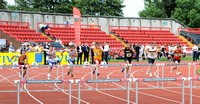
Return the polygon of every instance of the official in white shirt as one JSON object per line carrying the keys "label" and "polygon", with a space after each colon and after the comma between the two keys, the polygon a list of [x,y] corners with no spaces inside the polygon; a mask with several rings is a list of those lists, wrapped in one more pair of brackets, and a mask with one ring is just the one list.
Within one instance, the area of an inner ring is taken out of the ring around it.
{"label": "official in white shirt", "polygon": [[198,46],[196,44],[192,47],[193,53],[193,61],[197,61],[198,53]]}
{"label": "official in white shirt", "polygon": [[104,53],[105,57],[105,60],[108,65],[108,58],[110,47],[108,42],[106,43],[105,41],[104,46],[104,51],[105,55]]}

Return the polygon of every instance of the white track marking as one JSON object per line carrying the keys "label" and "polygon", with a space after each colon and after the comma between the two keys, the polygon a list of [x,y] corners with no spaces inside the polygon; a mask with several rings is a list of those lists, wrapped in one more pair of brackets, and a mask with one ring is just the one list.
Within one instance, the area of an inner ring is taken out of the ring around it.
{"label": "white track marking", "polygon": [[[127,102],[127,100],[113,95],[107,93],[101,92],[103,91],[95,90],[98,92],[103,94],[117,99],[120,100]],[[92,72],[90,72],[86,74],[81,78],[83,79],[85,79],[83,78]],[[85,85],[89,88],[92,88],[90,86],[85,83],[83,84]],[[135,103],[130,101],[130,103],[136,104]]]}
{"label": "white track marking", "polygon": [[[26,90],[26,84],[24,84],[24,87],[28,95],[38,102],[38,103],[43,104],[43,102],[42,102],[35,97],[31,94],[29,93],[30,92]],[[32,79],[38,76],[45,74],[46,73],[41,73],[37,75],[30,78],[31,79]]]}
{"label": "white track marking", "polygon": [[[161,97],[155,95],[147,94],[149,93],[139,92],[138,90],[138,94],[139,93],[150,96],[154,97],[165,100],[177,103],[181,103],[181,102],[169,99]],[[133,75],[135,72],[142,70],[143,69],[138,69],[132,73],[131,76],[132,77],[134,78]],[[122,87],[124,87],[118,84],[114,83],[114,84],[118,86]],[[108,76],[114,72],[116,71],[111,72],[107,77],[108,78],[110,77]],[[132,91],[136,91],[134,90],[129,90]]]}
{"label": "white track marking", "polygon": [[[91,104],[90,103],[83,100],[79,100],[87,104]],[[64,91],[62,91],[64,94],[68,95],[70,94]],[[78,100],[78,98],[72,95],[70,96]],[[59,88],[55,83],[53,84],[58,88]],[[61,74],[59,77],[58,75],[58,78],[62,76]],[[65,75],[67,73],[62,74]],[[55,79],[57,79],[56,77]]]}
{"label": "white track marking", "polygon": [[7,81],[15,86],[16,86],[15,83],[12,82],[5,77],[1,75],[0,75],[3,79],[7,80]]}
{"label": "white track marking", "polygon": [[[18,75],[14,74],[13,75],[6,77],[5,76],[6,80],[8,78],[10,78]],[[3,79],[0,80],[1,81],[5,80],[4,77]],[[1,76],[2,76],[2,75],[1,74]]]}
{"label": "white track marking", "polygon": [[[164,88],[162,89],[170,92],[179,93],[177,94],[182,94],[182,92],[178,92],[178,91],[171,90]],[[176,83],[174,82],[170,82],[170,81],[167,83],[172,83],[178,85],[183,85],[181,84]],[[196,95],[193,94],[192,96],[200,98],[200,96]],[[157,73],[156,75],[157,71],[156,72],[155,70],[154,74],[158,79]],[[190,96],[190,94],[186,93],[183,94]],[[147,85],[149,85],[148,83]]]}

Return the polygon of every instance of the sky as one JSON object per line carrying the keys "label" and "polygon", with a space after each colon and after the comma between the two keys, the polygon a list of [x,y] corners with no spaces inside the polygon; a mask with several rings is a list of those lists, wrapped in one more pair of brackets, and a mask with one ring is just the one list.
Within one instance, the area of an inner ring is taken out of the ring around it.
{"label": "sky", "polygon": [[[144,0],[124,0],[124,1],[123,5],[127,6],[123,8],[124,17],[139,17],[138,12],[144,9]],[[15,4],[14,1],[15,0],[5,0],[9,3],[7,4],[14,5]]]}

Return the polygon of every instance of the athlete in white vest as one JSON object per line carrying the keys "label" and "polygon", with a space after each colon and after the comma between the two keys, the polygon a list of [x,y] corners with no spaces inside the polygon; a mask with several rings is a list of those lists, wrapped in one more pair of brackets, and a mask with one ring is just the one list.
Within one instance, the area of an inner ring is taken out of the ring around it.
{"label": "athlete in white vest", "polygon": [[[154,64],[155,60],[157,58],[157,49],[156,50],[155,43],[154,42],[151,43],[150,47],[149,47],[145,50],[145,54],[144,54],[146,59],[148,58],[148,62],[149,62],[149,64]],[[152,65],[151,66],[150,65],[148,70],[146,73],[148,75],[150,73],[150,77],[152,77],[152,72],[151,71],[152,71]],[[148,54],[148,57],[147,56],[146,54]],[[147,53],[148,52],[148,53]]]}
{"label": "athlete in white vest", "polygon": [[[41,54],[41,52],[46,51],[47,55],[46,59],[49,66],[50,65],[54,65],[55,64],[56,52],[53,48],[53,44],[52,46],[51,44],[49,49],[44,49],[38,54]],[[53,66],[51,67],[49,67],[48,78],[49,80],[50,78],[50,77]]]}
{"label": "athlete in white vest", "polygon": [[[64,52],[68,52],[69,58],[68,57],[68,62],[70,65],[74,65],[75,63],[75,58],[78,56],[77,51],[74,46],[75,45],[71,45],[70,48],[71,49],[67,49],[63,50],[62,54],[61,52],[61,56],[62,56]],[[68,74],[67,74],[68,76],[71,72],[71,77],[73,77],[73,67],[70,67],[69,71],[68,69]]]}

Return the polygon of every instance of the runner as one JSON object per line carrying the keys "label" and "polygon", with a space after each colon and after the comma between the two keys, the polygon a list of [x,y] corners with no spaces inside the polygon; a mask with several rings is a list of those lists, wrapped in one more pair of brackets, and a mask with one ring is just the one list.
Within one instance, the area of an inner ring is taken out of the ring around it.
{"label": "runner", "polygon": [[[182,54],[183,50],[182,52],[181,45],[179,45],[178,44],[177,49],[170,50],[172,51],[170,52],[174,51],[174,62],[176,63],[180,63],[181,59],[180,61],[181,56],[184,56],[186,54]],[[171,71],[172,73],[173,69],[177,69],[176,73],[177,75],[181,75],[180,70],[178,65],[173,66],[175,67],[171,67]],[[170,55],[169,57],[171,57]]]}
{"label": "runner", "polygon": [[[47,55],[46,60],[47,60],[47,64],[50,65],[54,65],[55,64],[56,52],[53,48],[53,44],[52,46],[51,44],[49,49],[44,49],[38,54],[40,54],[45,51],[46,51]],[[53,66],[51,67],[49,67],[48,78],[49,79],[50,79],[51,73]]]}
{"label": "runner", "polygon": [[[20,55],[15,55],[11,58],[13,59],[15,57],[19,57],[18,61],[18,65],[28,65],[28,56],[26,55],[26,51],[22,50],[22,54]],[[23,79],[26,74],[27,67],[24,66],[23,69]],[[20,69],[19,77],[21,77],[22,73],[21,66],[19,67]]]}
{"label": "runner", "polygon": [[[155,57],[156,59],[158,54],[157,47],[155,47],[155,43],[153,42],[152,42],[150,47],[145,50],[145,55],[144,53],[146,60],[148,58],[148,60],[149,64],[154,64],[155,60]],[[149,68],[147,72],[146,71],[147,76],[150,72],[150,77],[152,77],[152,72],[151,74],[152,69],[152,66],[153,65],[149,66]],[[148,51],[148,56],[147,58],[146,54]]]}
{"label": "runner", "polygon": [[[93,48],[94,56],[94,61],[97,66],[93,69],[93,73],[94,75],[97,68],[97,71],[99,67],[98,66],[100,63],[101,65],[102,56],[102,52],[104,52],[104,51],[100,45],[99,42],[96,42],[95,45],[96,46],[91,48]],[[97,74],[98,77],[100,75],[98,71]]]}
{"label": "runner", "polygon": [[[75,45],[71,45],[69,48],[71,49],[67,49],[63,50],[62,54],[61,52],[61,56],[62,56],[64,52],[68,52],[69,58],[68,57],[68,62],[70,65],[74,65],[75,63],[75,58],[78,56],[77,51],[74,46]],[[71,69],[68,70],[67,76],[68,75],[71,73],[71,77],[73,77],[73,66],[69,68]]]}
{"label": "runner", "polygon": [[[127,65],[126,67],[126,71],[128,77],[129,76],[128,71],[129,73],[129,65],[128,64],[131,64],[133,53],[137,54],[136,53],[135,51],[130,45],[130,43],[127,43],[126,47],[121,49],[117,55],[118,57],[120,55],[121,51],[124,51],[124,60]],[[123,73],[125,68],[123,66],[122,71]]]}

